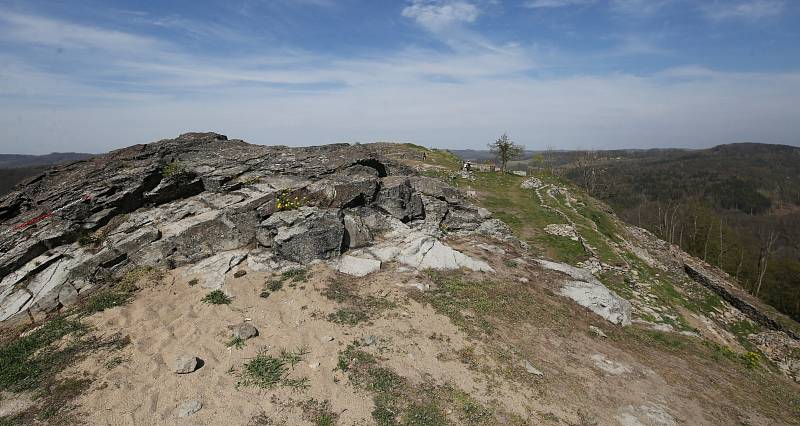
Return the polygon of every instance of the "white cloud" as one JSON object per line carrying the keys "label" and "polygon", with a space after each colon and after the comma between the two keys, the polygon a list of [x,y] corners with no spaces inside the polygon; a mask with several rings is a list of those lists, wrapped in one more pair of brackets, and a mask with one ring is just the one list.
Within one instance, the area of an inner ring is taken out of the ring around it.
{"label": "white cloud", "polygon": [[[102,151],[177,135],[190,130],[212,130],[262,144],[317,144],[341,141],[413,141],[431,146],[481,148],[504,130],[529,147],[583,148],[697,146],[748,140],[778,143],[797,143],[796,135],[800,133],[800,111],[794,106],[800,96],[800,73],[730,73],[689,65],[642,76],[620,75],[532,77],[530,71],[540,66],[532,52],[518,46],[499,51],[490,49],[467,49],[448,52],[410,48],[356,59],[338,59],[306,52],[264,51],[257,56],[231,57],[195,56],[133,34],[110,32],[133,48],[147,47],[134,61],[104,53],[113,46],[98,40],[96,30],[104,34],[106,30],[31,16],[21,22],[45,22],[35,28],[68,28],[72,33],[70,44],[102,48],[99,54],[74,55],[81,63],[80,71],[54,73],[16,56],[0,56],[0,128],[4,129],[0,152]],[[0,28],[0,38],[31,44],[53,44],[50,30],[20,38],[19,26]],[[108,74],[118,78],[111,84],[99,85],[95,76]],[[641,51],[641,45],[632,41],[630,45]]]}
{"label": "white cloud", "polygon": [[0,20],[5,22],[4,28],[0,31],[0,38],[29,43],[36,45],[43,45],[64,48],[99,49],[109,51],[128,51],[133,50],[140,51],[153,48],[158,43],[150,38],[114,30],[110,30],[31,15],[13,13],[0,11]]}
{"label": "white cloud", "polygon": [[610,4],[613,10],[629,15],[647,16],[654,14],[672,2],[674,0],[611,0]]}
{"label": "white cloud", "polygon": [[709,18],[716,20],[738,19],[749,20],[758,20],[780,16],[784,10],[786,5],[785,1],[781,0],[748,0],[746,1],[734,1],[718,2],[704,6],[704,11]]}
{"label": "white cloud", "polygon": [[523,6],[524,7],[536,9],[537,8],[557,8],[569,6],[583,5],[593,3],[597,0],[529,0],[524,3]]}
{"label": "white cloud", "polygon": [[402,16],[413,19],[421,26],[431,31],[436,32],[458,24],[474,22],[480,16],[480,9],[474,4],[468,2],[462,1],[420,0],[414,0],[413,3],[405,7],[402,11]]}

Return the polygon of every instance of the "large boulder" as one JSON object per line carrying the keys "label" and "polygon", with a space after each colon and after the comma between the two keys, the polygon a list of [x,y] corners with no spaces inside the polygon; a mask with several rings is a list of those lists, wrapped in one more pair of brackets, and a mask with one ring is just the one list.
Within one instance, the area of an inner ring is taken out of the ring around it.
{"label": "large boulder", "polygon": [[411,185],[409,178],[405,176],[390,176],[382,179],[381,184],[381,188],[374,203],[376,207],[391,216],[404,222],[424,218],[425,214],[424,207],[420,194],[415,192]]}
{"label": "large boulder", "polygon": [[328,259],[340,255],[342,250],[345,230],[339,210],[333,209],[321,209],[314,207],[306,207],[296,210],[279,212],[262,222],[261,226],[267,229],[274,236],[269,244],[277,254],[289,260],[300,263],[307,263],[316,259]]}

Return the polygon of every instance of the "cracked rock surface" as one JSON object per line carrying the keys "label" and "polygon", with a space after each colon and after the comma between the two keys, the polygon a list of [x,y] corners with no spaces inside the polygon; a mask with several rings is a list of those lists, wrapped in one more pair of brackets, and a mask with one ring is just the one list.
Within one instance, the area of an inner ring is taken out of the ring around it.
{"label": "cracked rock surface", "polygon": [[0,200],[0,321],[26,313],[47,313],[75,303],[81,296],[105,285],[106,278],[142,266],[170,269],[191,264],[186,273],[195,276],[203,287],[220,290],[226,274],[244,265],[253,270],[266,270],[319,261],[334,261],[343,272],[362,276],[380,268],[381,262],[397,261],[416,268],[492,270],[487,264],[451,248],[442,239],[442,228],[457,235],[478,233],[506,240],[515,240],[506,226],[485,210],[467,203],[457,190],[437,180],[417,175],[414,171],[381,155],[381,146],[340,144],[298,148],[255,145],[214,133],[188,133],[178,137],[125,148],[79,162],[57,166],[25,182]]}

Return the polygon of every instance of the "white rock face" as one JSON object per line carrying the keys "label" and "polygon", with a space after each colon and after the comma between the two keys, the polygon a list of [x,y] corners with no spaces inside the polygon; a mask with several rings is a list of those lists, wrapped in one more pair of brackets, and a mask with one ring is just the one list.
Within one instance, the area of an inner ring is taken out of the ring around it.
{"label": "white rock face", "polygon": [[627,374],[632,372],[632,369],[626,365],[609,359],[603,354],[596,354],[591,356],[591,358],[594,362],[596,367],[610,374],[615,375]]}
{"label": "white rock face", "polygon": [[361,277],[380,270],[381,264],[380,260],[360,258],[348,255],[343,255],[337,262],[337,271],[350,275],[358,277]]}
{"label": "white rock face", "polygon": [[361,258],[370,258],[384,262],[395,261],[416,269],[428,269],[445,270],[465,268],[475,271],[494,272],[488,263],[468,256],[452,248],[431,235],[421,232],[405,229],[388,232],[386,242],[380,245],[353,251],[351,255]]}
{"label": "white rock face", "polygon": [[569,275],[574,280],[566,280],[560,291],[561,294],[588,308],[600,316],[612,323],[626,326],[631,324],[631,304],[626,300],[620,297],[606,287],[588,270],[561,263],[538,259],[537,262],[546,269],[555,270]]}
{"label": "white rock face", "polygon": [[247,252],[243,250],[237,250],[235,251],[223,252],[205,259],[199,262],[186,270],[185,275],[188,280],[194,278],[198,280],[202,287],[210,289],[221,289],[224,283],[225,275],[234,267],[244,261],[247,256]]}
{"label": "white rock face", "polygon": [[638,406],[629,405],[621,408],[616,418],[621,426],[673,426],[677,425],[675,419],[667,412],[665,407],[659,404],[649,404]]}
{"label": "white rock face", "polygon": [[175,413],[177,417],[182,418],[190,416],[195,413],[199,411],[202,407],[202,403],[197,400],[192,400],[181,403],[176,409]]}
{"label": "white rock face", "polygon": [[599,282],[591,283],[580,281],[567,281],[560,291],[560,294],[570,298],[579,304],[588,308],[595,313],[612,323],[625,326],[631,324],[631,304],[626,300],[621,298],[614,293]]}
{"label": "white rock face", "polygon": [[401,247],[401,251],[397,257],[398,261],[418,269],[434,269],[439,270],[458,269],[462,267],[476,271],[491,272],[495,271],[485,262],[474,259],[444,244],[435,238],[427,235],[411,234]]}

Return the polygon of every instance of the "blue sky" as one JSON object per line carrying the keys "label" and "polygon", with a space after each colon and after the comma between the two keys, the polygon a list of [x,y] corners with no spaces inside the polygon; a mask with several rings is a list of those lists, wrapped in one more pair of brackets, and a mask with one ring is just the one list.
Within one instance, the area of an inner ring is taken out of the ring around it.
{"label": "blue sky", "polygon": [[701,147],[744,141],[800,145],[800,1],[792,0],[363,0],[231,0],[222,2],[105,0],[77,1],[0,0],[0,153],[44,153],[54,151],[101,151],[178,135],[186,131],[216,131],[259,144],[311,145],[338,142],[409,141],[442,148],[482,148],[504,131],[529,148],[586,149],[670,147]]}

